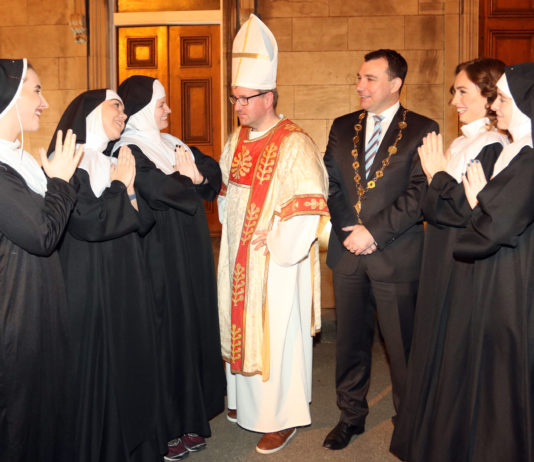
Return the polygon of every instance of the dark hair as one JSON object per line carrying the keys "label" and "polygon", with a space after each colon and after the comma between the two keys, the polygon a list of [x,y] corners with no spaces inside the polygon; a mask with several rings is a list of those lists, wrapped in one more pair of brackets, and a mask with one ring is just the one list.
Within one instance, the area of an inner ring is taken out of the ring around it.
{"label": "dark hair", "polygon": [[[496,113],[490,109],[497,96],[497,82],[504,72],[505,64],[500,60],[492,58],[478,58],[458,64],[455,70],[455,75],[458,75],[462,70],[466,73],[469,80],[475,84],[480,89],[481,95],[487,99],[486,108],[486,116],[490,119],[490,123],[493,127],[496,122]],[[455,93],[454,85],[450,86],[450,92],[454,97]]]}
{"label": "dark hair", "polygon": [[407,73],[408,67],[407,63],[403,56],[394,50],[388,49],[379,49],[366,54],[364,57],[364,61],[368,61],[382,58],[386,59],[388,64],[387,73],[388,71],[389,80],[396,78],[401,78],[401,86],[399,89],[399,93],[402,88]]}
{"label": "dark hair", "polygon": [[278,92],[276,88],[275,88],[270,91],[273,93],[273,109],[277,110],[276,109],[278,101]]}

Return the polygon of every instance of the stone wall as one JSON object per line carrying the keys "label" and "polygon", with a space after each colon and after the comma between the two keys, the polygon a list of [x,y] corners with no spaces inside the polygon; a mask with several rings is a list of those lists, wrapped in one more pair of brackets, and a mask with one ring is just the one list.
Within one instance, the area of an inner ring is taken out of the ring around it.
{"label": "stone wall", "polygon": [[455,137],[458,129],[456,111],[447,104],[449,97],[448,89],[453,79],[453,72],[458,60],[458,2],[448,0],[258,0],[258,12],[277,38],[280,53],[278,80],[280,99],[278,110],[295,121],[311,134],[323,152],[326,147],[329,131],[333,118],[358,109],[359,101],[355,90],[356,76],[365,53],[378,48],[392,48],[397,50],[408,60],[409,70],[401,100],[408,108],[433,118],[438,122],[448,141]]}
{"label": "stone wall", "polygon": [[52,134],[62,113],[70,101],[87,87],[86,45],[75,43],[73,33],[68,25],[70,16],[74,11],[74,4],[72,0],[0,0],[0,58],[28,58],[40,76],[43,87],[43,94],[51,107],[42,114],[41,129],[35,133],[26,133],[24,142],[26,150],[36,155],[39,147],[47,147]]}
{"label": "stone wall", "polygon": [[[259,13],[275,34],[280,48],[279,68],[280,111],[304,127],[314,138],[323,152],[325,148],[330,126],[335,117],[357,109],[359,101],[355,91],[356,75],[365,53],[374,49],[385,47],[397,49],[405,56],[409,64],[408,78],[400,100],[408,107],[438,120],[448,142],[456,136],[458,128],[455,110],[447,105],[449,97],[448,89],[453,79],[453,70],[459,59],[459,13],[457,0],[257,0]],[[44,94],[51,106],[43,115],[41,131],[27,136],[26,145],[32,153],[39,146],[46,146],[61,113],[72,98],[87,88],[86,44],[75,44],[68,22],[78,0],[1,0],[0,5],[0,57],[29,57],[43,80]]]}

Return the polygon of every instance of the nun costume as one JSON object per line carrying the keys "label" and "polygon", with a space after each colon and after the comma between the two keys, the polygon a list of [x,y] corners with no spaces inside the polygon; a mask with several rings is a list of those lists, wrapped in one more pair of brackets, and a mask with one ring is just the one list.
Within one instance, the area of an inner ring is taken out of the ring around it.
{"label": "nun costume", "polygon": [[118,95],[110,90],[89,90],[74,99],[63,114],[49,148],[51,155],[58,130],[72,129],[77,135],[78,141],[85,144],[85,155],[71,182],[78,191],[78,199],[59,250],[65,278],[69,310],[68,327],[73,346],[70,358],[74,376],[74,393],[77,405],[75,423],[76,462],[147,462],[160,460],[158,442],[159,388],[155,349],[154,310],[142,253],[141,238],[153,224],[152,214],[141,199],[137,200],[139,212],[133,207],[125,184],[119,180],[111,181],[112,159],[103,153],[110,140],[107,134],[102,117],[104,101],[122,102]]}
{"label": "nun costume", "polygon": [[125,111],[129,118],[124,133],[114,149],[128,144],[136,160],[135,188],[139,196],[148,203],[155,217],[156,224],[143,240],[145,257],[158,310],[158,322],[157,333],[159,358],[164,378],[164,401],[167,412],[168,438],[174,440],[170,445],[171,453],[184,444],[191,449],[205,446],[203,438],[211,435],[209,420],[224,409],[225,381],[220,347],[215,270],[211,242],[203,202],[214,200],[221,186],[221,173],[217,162],[194,147],[185,147],[188,155],[193,156],[195,164],[203,179],[200,184],[194,184],[192,180],[178,171],[175,166],[175,147],[184,143],[170,134],[161,133],[155,118],[156,103],[165,97],[164,86],[154,78],[137,75],[129,78],[120,85],[118,92],[125,104]]}
{"label": "nun costume", "polygon": [[[414,427],[415,438],[403,458],[411,462],[477,462],[500,461],[531,462],[534,458],[534,301],[534,200],[534,151],[532,147],[532,126],[534,115],[534,62],[507,67],[497,86],[501,93],[492,107],[497,113],[498,128],[509,130],[514,142],[504,147],[494,166],[491,178],[480,192],[464,229],[459,231],[453,249],[454,259],[472,264],[472,275],[461,296],[450,301],[462,322],[448,325],[447,332],[452,331],[450,338],[446,337],[442,355],[463,364],[453,375],[450,370],[440,379],[435,395],[437,401],[443,400],[429,420]],[[504,99],[508,100],[513,113],[509,123],[505,121],[501,109]]]}
{"label": "nun costume", "polygon": [[[67,336],[64,327],[66,308],[65,291],[59,258],[56,249],[76,199],[75,189],[60,178],[47,178],[33,156],[24,151],[17,139],[0,139],[0,460],[8,462],[38,461],[43,462],[71,461],[63,447],[68,437],[64,410],[69,406],[66,385],[66,373]],[[0,129],[18,119],[21,134],[24,123],[24,110],[21,93],[29,72],[35,72],[28,68],[26,60],[14,60],[0,59]]]}
{"label": "nun costume", "polygon": [[[496,129],[487,117],[482,117],[461,126],[462,135],[454,140],[449,147],[451,158],[445,170],[434,173],[422,203],[422,209],[426,223],[423,255],[412,342],[405,393],[395,427],[391,445],[392,452],[406,460],[410,447],[422,447],[437,434],[448,446],[450,434],[458,431],[458,423],[464,414],[468,396],[462,392],[461,383],[457,378],[465,373],[467,367],[463,336],[469,335],[470,313],[474,303],[466,301],[471,293],[474,266],[472,262],[454,259],[453,254],[459,233],[468,225],[472,210],[467,200],[462,182],[462,176],[470,162],[479,161],[486,176],[490,177],[495,163],[505,145],[509,144],[507,136]],[[466,63],[464,69],[470,70],[479,81],[483,82],[484,88],[479,88],[478,101],[469,100],[471,115],[479,101],[485,102],[479,106],[488,116],[489,106],[495,98],[497,81],[504,70],[504,63],[491,59],[482,59]],[[491,101],[484,97],[491,89],[493,94]],[[446,453],[450,449],[440,447],[441,452]],[[458,105],[462,104],[460,95]]]}

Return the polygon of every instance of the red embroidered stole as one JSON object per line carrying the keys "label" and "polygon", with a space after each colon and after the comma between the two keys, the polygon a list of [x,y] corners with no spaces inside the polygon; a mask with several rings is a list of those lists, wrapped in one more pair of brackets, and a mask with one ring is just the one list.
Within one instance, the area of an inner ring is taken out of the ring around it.
{"label": "red embroidered stole", "polygon": [[[231,329],[231,351],[230,364],[232,372],[243,372],[246,317],[245,303],[247,290],[248,268],[248,262],[250,243],[256,230],[278,161],[279,155],[279,149],[285,136],[295,131],[302,132],[304,131],[288,119],[283,119],[266,135],[256,140],[248,140],[248,127],[241,127],[230,170],[229,183],[251,186],[233,272],[232,284]],[[306,194],[296,195],[281,206],[281,220],[285,220],[297,215],[307,214],[328,215],[328,211],[324,194]],[[247,371],[246,373],[255,373],[258,371]]]}
{"label": "red embroidered stole", "polygon": [[247,140],[248,127],[241,128],[230,171],[229,182],[250,185],[249,198],[233,273],[232,288],[231,335],[231,371],[239,372],[243,370],[243,354],[245,318],[246,318],[245,304],[247,281],[248,259],[249,245],[258,223],[261,211],[269,189],[278,160],[279,149],[284,137],[292,131],[303,131],[296,125],[287,119],[283,119],[269,133],[257,140]]}

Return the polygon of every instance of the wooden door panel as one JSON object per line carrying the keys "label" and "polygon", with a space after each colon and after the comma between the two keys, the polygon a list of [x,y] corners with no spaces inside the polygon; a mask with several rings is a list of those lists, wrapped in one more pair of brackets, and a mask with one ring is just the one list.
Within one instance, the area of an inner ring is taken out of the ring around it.
{"label": "wooden door panel", "polygon": [[509,64],[527,61],[534,61],[534,34],[520,31],[490,31],[490,53],[500,59],[504,58]]}
{"label": "wooden door panel", "polygon": [[[221,152],[221,106],[220,61],[220,25],[200,25],[198,26],[177,26],[169,27],[169,84],[171,108],[171,122],[175,134],[187,144],[198,147],[202,152],[218,160]],[[221,229],[216,209],[213,203],[205,203],[208,221],[212,235],[220,234]]]}
{"label": "wooden door panel", "polygon": [[490,15],[497,15],[510,14],[514,15],[520,13],[527,13],[534,14],[534,2],[531,0],[492,0],[491,2],[489,11]]}
{"label": "wooden door panel", "polygon": [[180,127],[180,133],[185,143],[195,145],[205,153],[219,160],[221,148],[220,113],[220,79],[219,26],[204,26],[176,26],[170,28],[169,39],[169,58],[171,63],[170,76],[170,82],[171,100],[175,106],[180,107],[180,111],[173,111],[171,118],[173,125]]}
{"label": "wooden door panel", "polygon": [[201,145],[209,145],[209,155],[213,156],[213,128],[211,113],[211,104],[212,100],[211,93],[211,79],[196,79],[194,80],[182,80],[182,84],[181,93],[183,97],[182,113],[181,115],[183,139],[186,144]]}
{"label": "wooden door panel", "polygon": [[168,88],[168,28],[165,26],[154,26],[150,27],[118,27],[118,84],[131,75],[141,74],[159,79],[166,88]]}
{"label": "wooden door panel", "polygon": [[509,65],[529,61],[534,61],[534,0],[480,0],[480,37],[479,52],[481,56],[492,57],[500,59]]}

